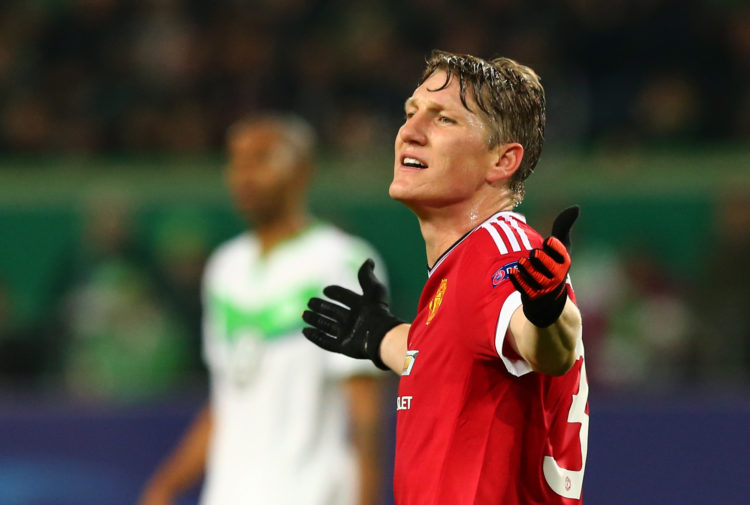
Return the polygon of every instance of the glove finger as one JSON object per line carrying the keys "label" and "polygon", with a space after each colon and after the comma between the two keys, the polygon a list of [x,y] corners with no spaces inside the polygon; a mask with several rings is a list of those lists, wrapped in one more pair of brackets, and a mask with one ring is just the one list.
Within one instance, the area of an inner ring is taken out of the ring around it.
{"label": "glove finger", "polygon": [[508,274],[511,281],[518,291],[525,294],[530,297],[534,295],[541,287],[537,281],[532,277],[525,266],[521,262],[527,259],[522,258],[519,262],[517,270]]}
{"label": "glove finger", "polygon": [[545,256],[544,252],[539,250],[533,250],[528,260],[529,263],[534,270],[540,273],[545,277],[549,279],[553,277],[553,273],[552,272],[545,263],[545,260],[549,260],[549,258]]}
{"label": "glove finger", "polygon": [[307,310],[303,312],[302,317],[303,321],[320,330],[334,337],[340,336],[340,331],[341,325],[335,321],[331,319],[314,312],[308,311]]}
{"label": "glove finger", "polygon": [[334,303],[315,297],[308,300],[308,306],[312,311],[325,316],[338,322],[344,322],[350,312],[349,310],[338,304]]}
{"label": "glove finger", "polygon": [[553,236],[550,236],[545,240],[543,245],[542,250],[548,255],[556,262],[560,264],[565,263],[566,259],[569,255],[564,245],[560,240]]}
{"label": "glove finger", "polygon": [[336,285],[331,285],[324,288],[323,293],[328,297],[350,308],[359,305],[361,301],[362,295],[356,293],[346,288]]}
{"label": "glove finger", "polygon": [[[553,275],[548,276],[543,272],[536,269],[530,259],[523,258],[523,261],[519,260],[519,272],[526,283],[529,286],[534,290],[535,296],[548,291],[559,283],[559,280]],[[550,271],[546,267],[545,270]]]}
{"label": "glove finger", "polygon": [[528,258],[520,258],[517,269],[517,277],[527,286],[533,291],[540,290],[543,286],[544,276],[534,273],[533,267],[530,263]]}
{"label": "glove finger", "polygon": [[[535,268],[542,264],[542,268],[538,268],[538,271],[544,274],[547,279],[557,282],[561,282],[568,273],[570,266],[570,258],[565,252],[565,256],[561,258],[561,261],[557,261],[554,256],[559,256],[557,252],[553,251],[551,256],[546,249],[532,251],[533,258],[530,258],[530,262]],[[556,238],[551,239],[557,243],[560,248],[564,251],[564,246]]]}
{"label": "glove finger", "polygon": [[517,280],[516,273],[512,272],[508,274],[508,277],[511,282],[516,290],[517,291],[523,294],[524,294],[528,295],[527,288],[526,286],[522,285],[518,279]]}
{"label": "glove finger", "polygon": [[570,235],[570,230],[580,213],[580,208],[578,205],[574,205],[563,210],[554,220],[552,228],[551,236],[558,238],[569,251],[571,246]]}
{"label": "glove finger", "polygon": [[303,335],[311,342],[325,350],[336,352],[341,352],[339,340],[315,328],[305,327],[302,331]]}
{"label": "glove finger", "polygon": [[[567,272],[563,273],[561,269],[548,268],[556,274],[549,278],[544,276],[541,272],[534,270],[530,263],[526,258],[522,258],[519,262],[519,267],[518,271],[521,275],[519,277],[522,283],[525,283],[531,291],[527,294],[530,298],[535,300],[559,289],[564,283]],[[547,261],[552,261],[548,257]]]}
{"label": "glove finger", "polygon": [[362,264],[358,272],[358,277],[359,283],[362,288],[364,297],[375,302],[384,302],[386,298],[386,288],[377,278],[374,274],[375,261],[369,258]]}
{"label": "glove finger", "polygon": [[524,297],[532,298],[535,296],[536,290],[529,286],[527,282],[517,272],[509,274],[509,278],[511,282],[514,286],[516,290],[520,292]]}

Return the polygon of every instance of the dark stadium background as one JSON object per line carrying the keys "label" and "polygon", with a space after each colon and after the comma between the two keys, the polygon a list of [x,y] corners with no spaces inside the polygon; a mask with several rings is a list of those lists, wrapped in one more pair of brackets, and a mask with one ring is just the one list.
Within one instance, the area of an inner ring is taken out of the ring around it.
{"label": "dark stadium background", "polygon": [[[311,203],[318,214],[369,239],[387,260],[394,308],[404,317],[412,316],[425,275],[423,246],[414,216],[387,197],[393,138],[425,57],[433,47],[488,57],[505,54],[531,66],[540,73],[548,95],[547,145],[521,210],[541,230],[559,208],[579,202],[583,213],[573,232],[573,279],[584,315],[591,418],[584,496],[586,504],[745,504],[750,494],[745,458],[750,445],[750,292],[746,265],[750,249],[750,5],[744,0],[612,0],[607,2],[491,0],[319,1],[11,0],[0,4],[0,503],[7,505],[134,504],[141,484],[180,434],[206,393],[199,353],[197,280],[207,252],[242,227],[229,206],[222,178],[224,130],[237,117],[263,110],[289,110],[307,117],[319,130],[323,149]],[[383,398],[386,447],[392,448],[394,379]],[[122,312],[120,322],[102,321],[99,300],[110,299]]]}

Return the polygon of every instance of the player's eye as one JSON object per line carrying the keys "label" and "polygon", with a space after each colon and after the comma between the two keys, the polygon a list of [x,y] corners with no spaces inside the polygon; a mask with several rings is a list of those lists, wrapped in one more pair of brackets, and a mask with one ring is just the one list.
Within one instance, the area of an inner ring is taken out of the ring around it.
{"label": "player's eye", "polygon": [[456,122],[455,120],[449,117],[442,115],[438,117],[438,120],[439,122],[445,124],[455,124]]}

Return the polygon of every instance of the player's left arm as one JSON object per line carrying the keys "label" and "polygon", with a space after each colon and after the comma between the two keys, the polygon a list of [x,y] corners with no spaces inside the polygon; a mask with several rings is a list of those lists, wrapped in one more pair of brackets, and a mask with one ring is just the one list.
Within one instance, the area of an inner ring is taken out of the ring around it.
{"label": "player's left arm", "polygon": [[581,332],[581,316],[579,310],[571,300],[567,299],[564,309],[556,321],[548,327],[538,327],[527,319],[521,307],[515,311],[511,319],[509,328],[510,332],[509,344],[529,365],[532,370],[550,375],[557,376],[565,374],[574,364],[577,358],[576,349],[576,344]]}
{"label": "player's left arm", "polygon": [[577,360],[576,345],[581,333],[582,321],[580,312],[568,295],[567,277],[571,262],[569,251],[570,245],[569,231],[579,214],[579,208],[575,206],[565,210],[555,219],[551,236],[545,240],[542,247],[531,251],[529,257],[519,260],[517,272],[510,273],[510,279],[521,296],[522,306],[515,311],[509,325],[509,344],[530,366],[535,371],[556,376],[565,374]]}

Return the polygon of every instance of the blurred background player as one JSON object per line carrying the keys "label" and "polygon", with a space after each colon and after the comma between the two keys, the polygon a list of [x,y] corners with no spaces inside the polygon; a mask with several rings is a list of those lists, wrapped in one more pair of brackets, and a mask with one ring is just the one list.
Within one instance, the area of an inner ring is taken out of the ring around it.
{"label": "blurred background player", "polygon": [[304,336],[325,349],[371,360],[400,374],[394,479],[396,505],[580,504],[588,440],[588,386],[584,365],[580,314],[569,282],[569,229],[578,216],[578,207],[567,209],[556,218],[551,237],[544,239],[513,208],[524,198],[525,182],[534,169],[542,149],[546,115],[544,90],[535,71],[506,57],[487,61],[471,56],[435,51],[428,60],[419,85],[405,103],[405,120],[396,137],[394,176],[388,192],[416,214],[426,248],[428,275],[414,322],[405,325],[391,314],[384,300],[385,289],[372,274],[372,261],[365,262],[360,271],[361,296],[338,286],[328,286],[323,293],[338,304],[312,297],[302,318],[314,328],[305,328]]}
{"label": "blurred background player", "polygon": [[309,125],[295,116],[269,115],[239,121],[228,132],[228,183],[237,212],[253,228],[219,246],[207,263],[203,283],[204,324],[203,349],[211,380],[210,399],[171,454],[154,473],[142,495],[140,505],[169,505],[205,473],[201,505],[252,503],[302,505],[360,505],[377,503],[380,485],[379,466],[379,381],[370,365],[310,347],[301,334],[300,315],[308,298],[332,281],[353,285],[358,264],[374,252],[368,244],[310,216],[305,196],[314,163],[314,133]]}

